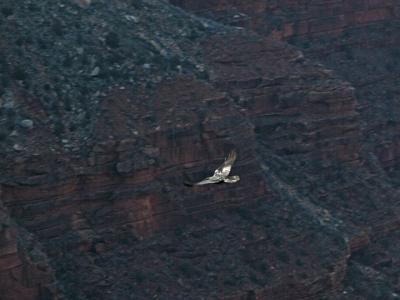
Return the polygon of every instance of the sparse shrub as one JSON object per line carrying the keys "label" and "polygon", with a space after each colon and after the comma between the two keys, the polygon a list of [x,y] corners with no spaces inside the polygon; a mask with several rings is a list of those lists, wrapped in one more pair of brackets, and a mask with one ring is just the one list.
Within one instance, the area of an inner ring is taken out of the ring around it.
{"label": "sparse shrub", "polygon": [[288,37],[287,41],[288,43],[293,45],[297,45],[298,42],[296,36],[294,35],[289,37]]}
{"label": "sparse shrub", "polygon": [[64,125],[61,120],[57,120],[54,125],[54,133],[56,136],[60,136],[64,131]]}
{"label": "sparse shrub", "polygon": [[12,108],[6,108],[5,111],[4,111],[8,119],[12,119],[12,120],[14,119],[16,115],[16,111]]}
{"label": "sparse shrub", "polygon": [[72,66],[73,62],[73,59],[68,55],[66,55],[63,60],[62,64],[64,65],[62,66],[68,68]]}
{"label": "sparse shrub", "polygon": [[25,70],[22,66],[16,66],[12,74],[12,77],[16,80],[26,80],[28,76],[28,75]]}
{"label": "sparse shrub", "polygon": [[7,137],[7,132],[4,130],[0,130],[0,141],[4,141]]}
{"label": "sparse shrub", "polygon": [[400,50],[399,48],[395,48],[391,50],[391,55],[396,58],[399,58],[400,56]]}
{"label": "sparse shrub", "polygon": [[7,73],[8,70],[8,66],[5,56],[0,56],[0,73]]}
{"label": "sparse shrub", "polygon": [[51,85],[47,83],[43,85],[43,89],[48,92],[49,91],[51,90]]}
{"label": "sparse shrub", "polygon": [[250,220],[252,218],[251,213],[250,211],[245,208],[241,207],[238,207],[236,211],[237,211],[238,215],[240,215],[240,217],[246,220]]}
{"label": "sparse shrub", "polygon": [[189,36],[188,34],[188,38],[191,40],[194,40],[198,38],[199,36],[199,35],[195,30],[191,30]]}
{"label": "sparse shrub", "polygon": [[136,9],[139,9],[143,7],[143,3],[142,0],[131,0],[130,3],[130,5]]}
{"label": "sparse shrub", "polygon": [[48,47],[48,46],[45,40],[39,37],[39,39],[38,37],[36,41],[37,43],[39,48],[44,50],[45,49],[49,48]]}
{"label": "sparse shrub", "polygon": [[106,45],[111,48],[118,48],[119,46],[120,40],[117,33],[113,32],[111,32],[107,34],[105,40]]}
{"label": "sparse shrub", "polygon": [[15,126],[15,118],[10,118],[12,119],[7,119],[6,126],[6,128],[10,131],[14,130]]}
{"label": "sparse shrub", "polygon": [[395,64],[394,64],[390,62],[388,63],[386,63],[385,67],[387,71],[391,72],[395,71]]}
{"label": "sparse shrub", "polygon": [[283,238],[279,236],[275,238],[272,242],[274,246],[278,247],[282,246],[283,242]]}
{"label": "sparse shrub", "polygon": [[3,86],[3,88],[6,88],[10,86],[10,79],[7,75],[6,73],[5,75],[1,77],[1,83]]}
{"label": "sparse shrub", "polygon": [[351,32],[349,30],[345,30],[342,34],[342,37],[345,38],[349,38],[351,36]]}
{"label": "sparse shrub", "polygon": [[179,269],[184,275],[188,277],[192,277],[196,275],[198,273],[196,269],[195,269],[191,263],[187,262],[182,262],[184,263],[180,264]]}
{"label": "sparse shrub", "polygon": [[76,36],[76,41],[77,45],[82,45],[84,43],[84,39],[81,33],[79,31]]}
{"label": "sparse shrub", "polygon": [[387,126],[392,127],[393,127],[397,125],[397,122],[393,120],[387,120],[386,123]]}
{"label": "sparse shrub", "polygon": [[[116,234],[117,240],[118,242],[125,245],[129,245],[137,241],[137,237],[130,231],[126,230],[124,230]],[[112,196],[113,193],[107,193],[106,197],[105,197],[108,201],[112,202],[114,198]]]}
{"label": "sparse shrub", "polygon": [[38,6],[36,4],[32,3],[31,2],[28,6],[28,9],[33,12],[38,10]]}
{"label": "sparse shrub", "polygon": [[303,272],[299,274],[300,276],[300,278],[305,279],[309,278],[308,277],[307,273]]}
{"label": "sparse shrub", "polygon": [[386,250],[390,245],[391,244],[389,239],[387,237],[382,239],[381,238],[380,242],[384,247]]}
{"label": "sparse shrub", "polygon": [[307,49],[309,49],[311,45],[309,41],[305,41],[304,43],[303,41],[302,48]]}
{"label": "sparse shrub", "polygon": [[8,7],[3,7],[1,10],[2,14],[6,17],[7,17],[13,14],[13,12],[12,8]]}
{"label": "sparse shrub", "polygon": [[89,57],[86,53],[86,51],[81,57],[81,64],[84,65],[89,65],[90,63]]}
{"label": "sparse shrub", "polygon": [[375,299],[390,299],[392,294],[391,288],[389,284],[390,283],[383,282],[379,282],[377,288],[376,287],[377,296],[376,294],[377,298]]}
{"label": "sparse shrub", "polygon": [[240,251],[243,261],[247,264],[248,264],[252,266],[254,263],[254,259],[252,254],[250,250],[248,249],[243,249]]}
{"label": "sparse shrub", "polygon": [[278,251],[276,254],[277,259],[282,262],[284,263],[288,263],[290,260],[290,258],[287,252],[285,251]]}
{"label": "sparse shrub", "polygon": [[353,254],[354,258],[364,264],[368,265],[372,265],[374,262],[374,257],[372,253],[366,249],[361,249]]}
{"label": "sparse shrub", "polygon": [[345,46],[342,48],[346,59],[351,60],[355,59],[354,58],[354,56],[352,50],[352,49],[346,46]]}
{"label": "sparse shrub", "polygon": [[250,272],[249,277],[252,282],[261,284],[261,283],[256,273],[254,272]]}
{"label": "sparse shrub", "polygon": [[141,271],[139,271],[141,270],[137,271],[134,277],[135,277],[135,281],[140,284],[140,283],[144,282],[145,278],[146,278],[145,274]]}
{"label": "sparse shrub", "polygon": [[32,44],[33,42],[33,40],[31,36],[26,36],[24,39],[24,43],[28,45]]}
{"label": "sparse shrub", "polygon": [[180,227],[178,227],[174,230],[175,236],[180,237],[182,237],[184,233],[183,229]]}
{"label": "sparse shrub", "polygon": [[56,19],[53,22],[52,26],[52,30],[54,34],[58,36],[62,36],[64,33],[63,26],[60,20]]}
{"label": "sparse shrub", "polygon": [[301,259],[297,258],[295,262],[297,266],[301,267],[304,266],[304,263]]}
{"label": "sparse shrub", "polygon": [[64,100],[64,107],[66,111],[71,111],[71,109],[72,111],[71,102],[70,98],[66,97]]}
{"label": "sparse shrub", "polygon": [[224,283],[225,285],[234,286],[236,285],[236,280],[232,277],[225,277],[224,279]]}
{"label": "sparse shrub", "polygon": [[77,128],[78,127],[74,124],[70,124],[69,126],[69,130],[70,132],[74,132]]}
{"label": "sparse shrub", "polygon": [[53,113],[57,115],[59,115],[59,106],[57,102],[58,101],[52,100],[51,100],[50,104],[50,108]]}
{"label": "sparse shrub", "polygon": [[209,73],[205,71],[202,71],[198,73],[198,78],[202,80],[206,80],[206,81],[210,79],[209,74]]}
{"label": "sparse shrub", "polygon": [[22,38],[18,38],[15,42],[17,46],[22,46],[24,44],[24,40]]}
{"label": "sparse shrub", "polygon": [[119,64],[123,62],[124,60],[124,56],[119,53],[115,53],[116,52],[112,53],[109,53],[111,54],[107,57],[107,61],[111,64]]}
{"label": "sparse shrub", "polygon": [[278,17],[272,16],[270,22],[274,29],[281,30],[282,30],[283,25],[283,21],[282,19]]}
{"label": "sparse shrub", "polygon": [[304,257],[309,256],[309,254],[303,249],[299,249],[298,254]]}
{"label": "sparse shrub", "polygon": [[257,270],[258,270],[264,274],[268,274],[269,272],[269,268],[267,263],[266,262],[262,262],[258,264],[257,265]]}
{"label": "sparse shrub", "polygon": [[175,69],[179,64],[180,66],[181,62],[178,56],[175,55],[170,58],[171,59],[166,60],[161,56],[156,56],[155,59],[157,63],[162,64],[166,63],[166,67],[168,70],[173,69]]}
{"label": "sparse shrub", "polygon": [[296,176],[292,174],[288,174],[290,175],[287,175],[286,180],[287,183],[291,185],[293,185],[296,181]]}

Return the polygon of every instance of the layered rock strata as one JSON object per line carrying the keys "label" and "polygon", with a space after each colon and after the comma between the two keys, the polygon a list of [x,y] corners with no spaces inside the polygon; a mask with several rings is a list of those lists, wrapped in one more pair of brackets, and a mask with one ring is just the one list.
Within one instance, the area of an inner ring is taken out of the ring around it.
{"label": "layered rock strata", "polygon": [[25,229],[19,227],[11,220],[5,207],[1,204],[0,209],[0,285],[3,299],[52,299],[55,295],[53,271],[49,264],[48,259],[40,245]]}

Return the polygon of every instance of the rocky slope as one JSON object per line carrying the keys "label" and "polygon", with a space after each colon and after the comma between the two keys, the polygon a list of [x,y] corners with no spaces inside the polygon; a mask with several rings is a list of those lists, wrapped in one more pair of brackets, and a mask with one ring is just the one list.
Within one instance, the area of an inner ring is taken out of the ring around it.
{"label": "rocky slope", "polygon": [[[341,2],[332,3],[332,14],[358,15],[356,23],[338,29],[301,32],[288,30],[289,22],[312,22],[319,11],[317,0],[299,9],[293,2],[251,1],[244,5],[237,1],[172,2],[201,15],[192,15],[164,1],[47,1],[40,7],[28,0],[21,3],[6,1],[1,4],[0,63],[1,184],[0,287],[8,299],[343,299],[395,298],[400,291],[396,276],[399,219],[398,196],[395,175],[397,111],[391,109],[392,121],[382,125],[382,117],[396,98],[387,99],[367,92],[376,87],[373,81],[365,89],[358,84],[335,59],[338,55],[327,42],[326,36],[338,42],[341,34],[352,31],[366,52],[365,34],[388,23],[390,41],[396,41],[396,10],[394,2],[387,2],[380,19],[372,18],[373,13],[353,11]],[[195,180],[209,175],[231,148],[237,149],[240,158],[232,171],[243,179],[237,184],[187,188],[182,184],[185,177]],[[391,86],[396,79],[386,74],[384,86]],[[355,74],[366,74],[359,61]],[[324,26],[331,21],[318,15]],[[375,43],[383,46],[386,35]],[[382,55],[377,45],[374,56]],[[278,18],[284,27],[276,27]]]}

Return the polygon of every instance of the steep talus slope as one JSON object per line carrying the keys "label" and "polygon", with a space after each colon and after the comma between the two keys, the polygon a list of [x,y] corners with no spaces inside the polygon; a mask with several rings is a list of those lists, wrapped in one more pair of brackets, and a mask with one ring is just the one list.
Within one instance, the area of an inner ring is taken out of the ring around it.
{"label": "steep talus slope", "polygon": [[[395,190],[376,156],[366,151],[363,117],[357,110],[357,89],[334,72],[311,60],[295,47],[277,39],[279,31],[268,37],[193,16],[163,1],[93,1],[86,9],[66,0],[39,7],[27,0],[19,5],[7,0],[2,5],[0,50],[3,55],[0,93],[2,173],[0,177],[2,209],[0,239],[0,275],[9,299],[94,299],[317,299],[342,296],[364,296],[359,291],[369,279],[360,266],[365,263],[361,252],[347,263],[354,250],[368,251],[376,262],[375,253],[384,247],[379,238],[386,235],[395,237],[398,224]],[[197,180],[210,174],[232,147],[238,150],[239,158],[232,172],[241,176],[239,184],[186,188],[183,179]],[[395,263],[382,271],[385,296],[399,288],[385,279],[393,277],[396,265],[394,247],[385,248],[385,257],[393,257]],[[262,1],[250,1],[244,8],[246,13],[255,12],[261,16],[268,6]],[[225,11],[238,4],[227,1],[221,6]],[[363,280],[353,287],[352,274]],[[264,23],[257,19],[252,25],[255,30]],[[343,281],[347,287],[342,294]]]}

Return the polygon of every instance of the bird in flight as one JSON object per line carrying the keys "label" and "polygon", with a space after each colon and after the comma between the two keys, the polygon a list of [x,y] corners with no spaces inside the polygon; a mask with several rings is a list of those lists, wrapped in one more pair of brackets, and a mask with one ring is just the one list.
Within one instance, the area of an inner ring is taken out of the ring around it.
{"label": "bird in flight", "polygon": [[195,183],[191,183],[185,182],[185,185],[189,186],[200,185],[219,183],[234,183],[240,180],[240,177],[236,175],[232,176],[228,176],[234,163],[236,159],[237,155],[235,150],[232,150],[229,154],[228,156],[222,164],[215,170],[213,175]]}

